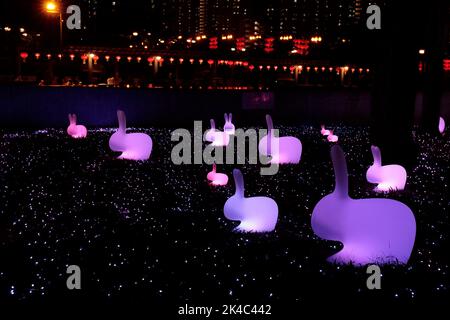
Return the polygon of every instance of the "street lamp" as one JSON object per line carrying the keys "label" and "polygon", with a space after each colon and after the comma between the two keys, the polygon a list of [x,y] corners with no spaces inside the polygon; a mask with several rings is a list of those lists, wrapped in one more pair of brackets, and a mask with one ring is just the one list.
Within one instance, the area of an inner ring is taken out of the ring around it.
{"label": "street lamp", "polygon": [[54,14],[59,14],[59,24],[60,28],[59,41],[60,48],[62,51],[63,41],[63,27],[62,8],[62,0],[59,0],[58,3],[54,1],[50,1],[45,4],[45,8],[47,12],[47,13]]}

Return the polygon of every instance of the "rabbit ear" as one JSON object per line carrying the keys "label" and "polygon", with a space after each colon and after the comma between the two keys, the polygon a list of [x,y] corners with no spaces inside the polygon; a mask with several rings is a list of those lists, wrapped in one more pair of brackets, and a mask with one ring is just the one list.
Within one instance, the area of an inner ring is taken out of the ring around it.
{"label": "rabbit ear", "polygon": [[273,130],[273,123],[272,119],[270,115],[266,115],[266,119],[267,125],[269,131]]}
{"label": "rabbit ear", "polygon": [[126,117],[125,113],[121,110],[118,110],[117,113],[119,125],[119,128],[120,130],[125,132],[126,130]]}
{"label": "rabbit ear", "polygon": [[210,123],[211,129],[215,129],[215,123],[214,119],[210,119]]}
{"label": "rabbit ear", "polygon": [[331,154],[335,175],[335,188],[334,192],[341,197],[348,197],[348,175],[347,166],[346,162],[345,155],[341,147],[336,145],[331,148]]}
{"label": "rabbit ear", "polygon": [[244,197],[244,179],[242,174],[240,170],[238,169],[234,169],[233,171],[233,175],[235,182],[236,190],[235,195],[240,195],[238,196]]}
{"label": "rabbit ear", "polygon": [[371,149],[374,160],[374,165],[380,166],[382,165],[381,152],[379,148],[380,147],[374,146],[372,144]]}
{"label": "rabbit ear", "polygon": [[231,112],[228,116],[229,121],[231,124],[232,120],[232,114]]}
{"label": "rabbit ear", "polygon": [[229,122],[229,119],[227,114],[225,112],[224,116],[226,124],[227,123]]}
{"label": "rabbit ear", "polygon": [[69,113],[68,116],[69,122],[72,123],[72,114]]}
{"label": "rabbit ear", "polygon": [[75,125],[77,122],[77,118],[76,114],[72,114],[72,120]]}
{"label": "rabbit ear", "polygon": [[325,125],[322,124],[321,127],[321,129],[325,129]]}

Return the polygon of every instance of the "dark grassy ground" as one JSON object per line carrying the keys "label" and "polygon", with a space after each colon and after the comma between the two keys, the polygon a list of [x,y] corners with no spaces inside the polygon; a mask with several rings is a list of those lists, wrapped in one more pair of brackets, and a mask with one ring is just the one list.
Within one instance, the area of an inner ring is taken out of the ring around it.
{"label": "dark grassy ground", "polygon": [[[208,185],[205,178],[210,167],[206,165],[176,166],[170,162],[170,153],[174,143],[170,141],[170,130],[146,130],[154,139],[154,150],[149,161],[140,163],[116,160],[108,147],[109,130],[91,131],[87,140],[72,140],[61,130],[0,132],[0,299],[7,303],[24,302],[28,303],[74,299],[91,302],[121,302],[171,304],[171,311],[176,312],[175,306],[186,303],[202,305],[227,303],[284,305],[293,307],[321,301],[350,300],[355,302],[410,303],[443,302],[448,299],[449,277],[448,241],[450,187],[449,170],[450,142],[448,138],[433,138],[425,134],[414,135],[420,153],[415,168],[410,172],[406,190],[385,196],[405,202],[415,212],[418,237],[408,266],[383,266],[382,291],[369,291],[366,287],[366,268],[331,265],[325,259],[340,248],[340,244],[321,240],[314,235],[310,226],[310,217],[315,204],[333,189],[334,179],[329,152],[330,145],[320,136],[318,128],[306,127],[297,128],[281,127],[281,134],[298,136],[303,142],[303,155],[300,165],[282,166],[276,176],[260,176],[258,166],[221,165],[218,170],[230,176],[229,186],[213,188]],[[279,205],[279,222],[274,233],[267,234],[240,234],[232,231],[236,223],[223,218],[223,204],[235,191],[231,174],[234,167],[242,168],[245,179],[247,196],[262,195],[274,198]],[[379,197],[365,180],[365,171],[372,161],[367,128],[337,127],[336,131],[348,160],[351,195],[356,198]],[[82,268],[82,290],[76,293],[66,290],[66,266],[77,264]]]}

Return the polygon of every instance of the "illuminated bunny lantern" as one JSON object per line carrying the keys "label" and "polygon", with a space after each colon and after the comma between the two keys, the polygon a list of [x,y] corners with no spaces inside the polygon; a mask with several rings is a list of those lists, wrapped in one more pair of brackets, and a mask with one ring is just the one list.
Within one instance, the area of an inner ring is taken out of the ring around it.
{"label": "illuminated bunny lantern", "polygon": [[233,123],[232,122],[232,113],[228,114],[227,116],[226,112],[224,115],[225,119],[224,132],[229,135],[234,135],[235,133],[235,127]]}
{"label": "illuminated bunny lantern", "polygon": [[374,161],[373,165],[369,167],[367,171],[366,176],[368,182],[378,184],[374,190],[378,192],[388,192],[392,190],[404,190],[406,184],[407,176],[407,172],[402,166],[398,165],[390,165],[382,166],[381,152],[379,148],[373,145],[371,148]]}
{"label": "illuminated bunny lantern", "polygon": [[276,202],[272,199],[268,197],[257,197],[245,198],[244,191],[244,179],[240,170],[236,169],[233,172],[236,189],[235,194],[227,200],[224,206],[224,214],[227,219],[235,221],[240,221],[240,225],[236,227],[236,231],[251,232],[270,232],[274,230],[277,223],[278,215],[278,207]]}
{"label": "illuminated bunny lantern", "polygon": [[223,186],[227,184],[228,182],[228,177],[226,174],[222,173],[217,173],[216,170],[216,165],[214,162],[213,166],[213,170],[207,174],[207,178],[211,183],[212,185],[217,186]]}
{"label": "illuminated bunny lantern", "polygon": [[440,133],[443,134],[444,134],[445,128],[445,121],[441,116],[439,119],[439,126],[438,128]]}
{"label": "illuminated bunny lantern", "polygon": [[76,114],[70,114],[68,115],[69,121],[69,125],[67,129],[67,133],[73,138],[77,139],[84,138],[87,136],[87,130],[85,126],[81,125],[77,125],[77,118]]}
{"label": "illuminated bunny lantern", "polygon": [[334,143],[338,142],[338,136],[336,135],[334,135],[334,131],[332,130],[330,130],[329,132],[329,136],[328,134],[327,139],[329,142],[333,142]]}
{"label": "illuminated bunny lantern", "polygon": [[230,140],[229,135],[229,134],[220,131],[216,129],[214,119],[210,120],[211,129],[208,130],[205,135],[205,140],[209,142],[212,142],[212,146],[218,147],[222,146],[226,146],[228,145]]}
{"label": "illuminated bunny lantern", "polygon": [[343,243],[343,249],[329,258],[328,261],[341,264],[353,263],[357,265],[365,265],[371,263],[379,263],[383,264],[394,263],[407,264],[414,245],[416,230],[416,224],[413,212],[404,204],[398,201],[387,199],[352,199],[348,194],[348,177],[346,160],[343,150],[338,146],[333,146],[331,152],[335,174],[335,191],[321,199],[314,208],[311,220],[311,225],[315,234],[325,240],[339,241]]}
{"label": "illuminated bunny lantern", "polygon": [[295,164],[299,163],[301,158],[302,152],[302,145],[300,140],[294,137],[289,136],[283,137],[275,137],[273,131],[274,128],[272,119],[270,115],[266,115],[266,120],[268,128],[268,134],[262,138],[259,143],[259,153],[265,156],[270,156],[271,158],[270,163],[284,164],[288,163]]}
{"label": "illuminated bunny lantern", "polygon": [[112,135],[109,141],[110,150],[123,153],[119,157],[119,159],[138,160],[146,160],[150,157],[152,150],[152,139],[147,134],[141,133],[136,133],[126,134],[126,116],[124,112],[118,109],[117,114],[118,118],[119,126],[118,130]]}
{"label": "illuminated bunny lantern", "polygon": [[321,133],[323,136],[327,136],[330,135],[330,130],[326,129],[325,126],[326,125],[321,125]]}

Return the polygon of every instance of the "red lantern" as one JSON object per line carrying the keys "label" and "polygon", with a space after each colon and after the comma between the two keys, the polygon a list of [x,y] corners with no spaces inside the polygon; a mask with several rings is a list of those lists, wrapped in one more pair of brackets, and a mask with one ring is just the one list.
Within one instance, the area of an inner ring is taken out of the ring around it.
{"label": "red lantern", "polygon": [[70,54],[69,56],[72,62],[73,60],[74,62],[75,56],[74,54]]}
{"label": "red lantern", "polygon": [[234,64],[234,62],[233,61],[229,61],[226,63],[230,66],[233,66]]}
{"label": "red lantern", "polygon": [[110,59],[110,57],[111,56],[107,55],[106,54],[105,59],[108,63]]}
{"label": "red lantern", "polygon": [[203,59],[199,59],[199,64],[203,64],[204,60]]}
{"label": "red lantern", "polygon": [[209,49],[214,50],[218,49],[218,38],[216,37],[212,37],[211,39],[210,37],[209,44]]}
{"label": "red lantern", "polygon": [[28,57],[28,53],[24,52],[23,52],[19,54],[22,59],[24,63]]}
{"label": "red lantern", "polygon": [[183,58],[179,58],[179,63],[182,64],[183,64],[184,60]]}
{"label": "red lantern", "polygon": [[120,62],[121,58],[121,56],[116,56],[116,61],[119,62]]}
{"label": "red lantern", "polygon": [[270,53],[274,51],[273,47],[274,45],[274,40],[276,39],[272,38],[266,38],[265,41],[265,46],[264,50],[266,53]]}
{"label": "red lantern", "polygon": [[47,54],[47,58],[49,61],[52,57],[52,55],[51,54]]}
{"label": "red lantern", "polygon": [[41,54],[39,53],[35,53],[35,57],[38,61],[40,58]]}
{"label": "red lantern", "polygon": [[279,66],[274,66],[274,70],[277,71],[278,67]]}
{"label": "red lantern", "polygon": [[262,70],[263,68],[263,66],[261,64],[259,67],[259,70]]}
{"label": "red lantern", "polygon": [[138,63],[140,63],[142,59],[141,57],[137,57],[136,59]]}
{"label": "red lantern", "polygon": [[99,59],[99,56],[98,55],[94,55],[93,58],[94,64],[98,64],[97,63]]}
{"label": "red lantern", "polygon": [[147,61],[148,61],[150,65],[153,63],[154,59],[153,57],[148,57]]}
{"label": "red lantern", "polygon": [[58,57],[61,61],[62,59],[62,54],[58,54]]}
{"label": "red lantern", "polygon": [[283,70],[286,71],[287,70],[287,66],[283,66]]}
{"label": "red lantern", "polygon": [[249,65],[249,63],[248,62],[244,62],[241,64],[245,67],[248,67]]}
{"label": "red lantern", "polygon": [[194,63],[194,59],[190,59],[189,61],[192,65]]}
{"label": "red lantern", "polygon": [[214,62],[214,60],[210,59],[206,62],[211,66]]}
{"label": "red lantern", "polygon": [[171,57],[169,60],[171,64],[173,63],[175,59]]}
{"label": "red lantern", "polygon": [[249,67],[250,71],[253,71],[255,67],[253,66],[255,65],[250,65]]}
{"label": "red lantern", "polygon": [[85,64],[88,58],[88,55],[87,54],[83,54],[81,57],[81,58],[83,62],[83,64]]}
{"label": "red lantern", "polygon": [[130,56],[127,57],[128,62],[131,62],[132,61],[132,57]]}

